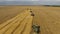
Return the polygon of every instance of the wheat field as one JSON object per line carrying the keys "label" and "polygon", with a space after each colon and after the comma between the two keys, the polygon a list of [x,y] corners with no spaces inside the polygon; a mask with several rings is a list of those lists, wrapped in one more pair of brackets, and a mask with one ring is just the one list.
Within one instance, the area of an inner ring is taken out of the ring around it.
{"label": "wheat field", "polygon": [[[0,34],[35,34],[32,30],[32,22],[39,25],[40,27],[40,33],[38,34],[60,34],[60,7],[54,7],[40,6],[2,6],[4,7],[0,7]],[[33,16],[35,17],[31,16],[30,10],[27,10],[27,8],[32,9],[32,13],[33,12],[35,16]]]}

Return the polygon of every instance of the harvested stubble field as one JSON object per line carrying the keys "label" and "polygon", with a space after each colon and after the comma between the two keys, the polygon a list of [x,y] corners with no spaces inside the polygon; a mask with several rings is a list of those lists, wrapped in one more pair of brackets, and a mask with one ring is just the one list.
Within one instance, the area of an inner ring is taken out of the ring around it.
{"label": "harvested stubble field", "polygon": [[[36,24],[40,25],[40,32],[41,30],[40,34],[60,34],[60,7],[53,7],[39,6],[3,6],[5,7],[0,7],[0,34],[30,34],[31,32],[32,20],[34,24],[35,22]],[[31,8],[33,12],[35,15],[34,17],[31,16],[29,10],[28,12],[27,8]]]}

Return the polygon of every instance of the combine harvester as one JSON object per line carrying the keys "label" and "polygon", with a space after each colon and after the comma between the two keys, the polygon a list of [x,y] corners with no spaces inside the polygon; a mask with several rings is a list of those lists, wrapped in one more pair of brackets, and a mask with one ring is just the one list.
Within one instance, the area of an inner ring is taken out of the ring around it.
{"label": "combine harvester", "polygon": [[[37,24],[32,22],[32,27],[33,33],[31,34],[39,34],[40,32],[40,26]],[[32,13],[32,9],[30,9],[31,15],[32,16],[34,17],[35,16],[33,12]]]}
{"label": "combine harvester", "polygon": [[[0,34],[30,34],[30,31],[31,33],[31,34],[35,34],[34,33],[37,34],[41,33],[40,32],[40,26],[34,23],[33,24],[33,19],[35,15],[34,14],[30,8],[29,11],[25,10],[24,12],[19,14],[13,18],[12,18],[8,20],[2,24],[0,24]],[[33,31],[33,33],[31,32],[32,29]]]}

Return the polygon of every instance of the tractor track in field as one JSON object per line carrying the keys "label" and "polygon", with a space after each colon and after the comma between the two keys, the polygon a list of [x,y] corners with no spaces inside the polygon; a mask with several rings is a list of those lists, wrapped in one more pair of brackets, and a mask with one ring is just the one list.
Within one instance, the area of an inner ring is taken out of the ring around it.
{"label": "tractor track in field", "polygon": [[[21,15],[18,14],[18,15],[11,19],[0,25],[0,34],[17,34],[18,33],[18,34],[24,34],[25,33],[26,34],[28,30],[28,34],[31,32],[32,20],[34,18],[30,15],[30,12],[28,12],[26,11],[26,15],[25,12],[23,14],[21,13]],[[28,25],[30,26],[28,27]],[[26,22],[24,23],[24,22]],[[27,30],[27,29],[29,29]],[[29,23],[28,23],[29,22]],[[19,28],[20,28],[20,29]],[[20,31],[19,31],[20,30]],[[26,33],[25,32],[26,32]]]}
{"label": "tractor track in field", "polygon": [[[3,31],[3,29],[8,27],[8,25],[17,23],[20,20],[22,22],[26,18],[27,15],[25,15],[25,17],[22,16],[22,17],[19,18],[22,18],[23,17],[23,19],[21,19],[21,20],[18,18],[19,16],[12,19],[11,20],[7,21],[7,24],[4,24],[5,25],[1,24],[0,26],[1,26],[0,28],[0,31],[2,30]],[[9,28],[5,30],[5,32],[3,34],[13,25],[9,26]],[[3,25],[2,27],[1,25]],[[18,25],[19,26],[20,24]],[[15,21],[15,22],[14,21]],[[17,28],[17,27],[16,27]],[[0,32],[1,33],[1,32]]]}
{"label": "tractor track in field", "polygon": [[21,24],[18,24],[18,26],[13,30],[11,34],[13,34],[17,28],[18,28],[25,19],[26,17],[19,23]]}
{"label": "tractor track in field", "polygon": [[[12,19],[13,18],[19,14],[19,13],[23,13],[25,9],[22,9],[21,12],[14,14],[14,16],[8,15],[7,15],[3,17],[4,16],[0,16],[4,18],[0,18],[0,19],[1,22],[3,23],[1,23],[0,24],[2,24],[6,21],[11,19],[10,18]],[[1,20],[1,19],[5,19],[3,20]]]}
{"label": "tractor track in field", "polygon": [[24,31],[27,25],[27,23],[26,23],[23,30],[22,29],[21,34],[23,34]]}
{"label": "tractor track in field", "polygon": [[[12,32],[11,34],[13,34],[14,31],[20,26],[22,22],[26,17],[27,16],[25,16],[18,25]],[[9,29],[11,26],[3,33],[4,34],[5,34],[6,31],[9,30]],[[18,20],[14,23],[16,23],[20,20]]]}
{"label": "tractor track in field", "polygon": [[[10,24],[12,23],[10,22],[14,22],[14,19],[15,21],[18,17],[20,16],[17,17],[9,22],[5,25],[2,27],[0,27],[0,30],[9,25]],[[17,22],[18,21],[16,21],[16,22]],[[13,23],[13,24],[14,24],[15,23]]]}
{"label": "tractor track in field", "polygon": [[[28,22],[31,22],[31,23],[27,23],[23,30],[22,30],[21,34],[26,34],[30,34],[31,31],[32,25],[32,21],[31,18]],[[29,24],[29,28],[28,26]],[[32,16],[32,18],[33,18],[33,17]],[[31,20],[31,21],[30,21],[30,20]],[[29,30],[29,29],[30,29],[30,30]],[[28,32],[29,31],[29,33]],[[26,33],[26,32],[27,32],[27,33]]]}
{"label": "tractor track in field", "polygon": [[[0,30],[9,25],[9,23],[10,25],[12,21],[15,21],[13,20],[4,26],[0,28]],[[16,22],[17,22],[17,21],[16,20]]]}

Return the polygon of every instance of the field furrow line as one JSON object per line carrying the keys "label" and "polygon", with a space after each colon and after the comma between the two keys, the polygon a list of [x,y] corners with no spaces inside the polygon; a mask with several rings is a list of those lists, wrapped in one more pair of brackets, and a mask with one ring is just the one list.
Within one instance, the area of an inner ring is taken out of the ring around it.
{"label": "field furrow line", "polygon": [[30,34],[32,27],[32,23],[33,17],[31,15],[30,18],[28,22],[27,23],[26,27],[24,29],[21,34]]}
{"label": "field furrow line", "polygon": [[[8,25],[8,23],[9,25],[11,21],[12,22],[18,18],[18,17],[22,15],[22,13],[20,14],[13,18],[7,21],[2,24],[0,24],[0,30],[4,27]],[[25,13],[25,12],[23,13],[24,15]],[[28,12],[26,12],[26,13],[27,13]]]}
{"label": "field furrow line", "polygon": [[[26,25],[29,23],[29,24],[33,23],[29,21],[32,21],[32,17],[29,16],[31,15],[27,16],[25,20],[20,24],[22,25],[18,25],[20,26],[12,33],[15,34],[21,34],[27,26],[28,26],[28,27],[32,25]],[[29,28],[28,30],[27,28],[28,31],[25,33],[29,32]],[[30,30],[31,30],[31,29],[30,28]]]}
{"label": "field furrow line", "polygon": [[[21,25],[21,22],[25,19],[26,16],[24,16],[24,18],[22,18],[23,19],[19,18],[18,22],[15,23],[9,27],[3,34],[11,34],[15,30],[15,28],[17,28],[18,27],[18,25]],[[20,20],[21,19],[21,20]]]}
{"label": "field furrow line", "polygon": [[[28,14],[28,12],[25,12],[18,15],[18,16],[16,16],[18,18],[11,22],[10,22],[11,20],[8,21],[8,22],[4,22],[7,23],[8,25],[4,24],[1,25],[2,26],[2,29],[0,29],[0,34],[3,34],[3,32],[5,32],[10,26],[19,21],[18,20],[22,20],[22,18],[24,18],[24,16],[26,16]],[[9,25],[8,23],[10,23]],[[21,18],[21,19],[18,19]],[[13,19],[12,20],[13,20]],[[6,26],[5,26],[6,25]]]}

